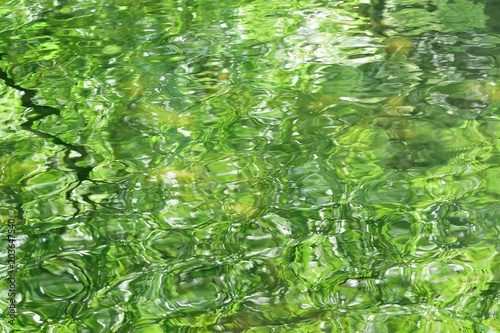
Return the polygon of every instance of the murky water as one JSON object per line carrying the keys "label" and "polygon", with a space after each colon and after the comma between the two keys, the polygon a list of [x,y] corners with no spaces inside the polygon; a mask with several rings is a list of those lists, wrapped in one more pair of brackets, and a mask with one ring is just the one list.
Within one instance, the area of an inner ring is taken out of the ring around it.
{"label": "murky water", "polygon": [[[15,298],[9,295],[7,250],[0,268],[5,282],[0,293],[4,331],[48,332],[500,332],[499,152],[500,100],[498,2],[486,0],[297,2],[293,1],[67,1],[0,1],[0,84],[2,125],[0,129],[2,248],[9,248],[7,221],[15,220],[16,246]],[[12,325],[8,308],[14,298],[17,314]]]}

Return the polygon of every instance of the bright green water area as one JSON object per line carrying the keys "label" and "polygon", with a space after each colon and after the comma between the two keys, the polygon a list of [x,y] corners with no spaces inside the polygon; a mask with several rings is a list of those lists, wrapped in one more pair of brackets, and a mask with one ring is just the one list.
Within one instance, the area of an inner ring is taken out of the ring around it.
{"label": "bright green water area", "polygon": [[[0,2],[0,99],[0,200],[2,241],[1,288],[2,332],[217,332],[500,332],[500,141],[500,6],[496,0],[252,1],[24,0]],[[7,219],[16,219],[17,317],[14,327],[7,322]]]}

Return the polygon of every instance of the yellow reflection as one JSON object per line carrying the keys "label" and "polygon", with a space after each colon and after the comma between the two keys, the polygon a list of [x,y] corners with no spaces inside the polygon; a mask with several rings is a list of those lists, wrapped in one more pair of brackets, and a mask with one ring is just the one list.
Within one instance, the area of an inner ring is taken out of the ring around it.
{"label": "yellow reflection", "polygon": [[136,80],[130,81],[125,82],[117,84],[117,88],[121,91],[124,91],[129,99],[131,99],[134,97],[142,97],[146,95],[146,90],[144,90],[142,86],[139,84],[137,78]]}
{"label": "yellow reflection", "polygon": [[487,87],[491,101],[500,101],[500,87],[497,86],[492,84],[488,84]]}
{"label": "yellow reflection", "polygon": [[26,179],[34,172],[38,170],[41,171],[43,163],[38,162],[30,159],[26,159],[21,161],[18,161],[9,157],[0,157],[0,184],[18,184],[22,179]]}
{"label": "yellow reflection", "polygon": [[329,94],[324,94],[322,95],[313,97],[313,99],[309,105],[307,107],[310,111],[314,112],[318,112],[323,111],[329,107],[331,107],[337,102],[337,98],[336,97]]}
{"label": "yellow reflection", "polygon": [[480,82],[469,82],[466,86],[465,91],[467,94],[467,100],[480,101],[486,102],[489,101],[500,101],[500,88],[494,84],[490,83]]}
{"label": "yellow reflection", "polygon": [[153,170],[147,175],[149,180],[157,182],[162,181],[164,182],[169,180],[174,181],[180,183],[185,183],[194,182],[196,175],[194,172],[187,170],[177,169],[171,166],[164,166],[166,167],[161,167]]}
{"label": "yellow reflection", "polygon": [[413,42],[409,39],[408,39],[404,37],[394,36],[386,39],[385,43],[387,53],[390,54],[400,54],[404,55],[408,54],[411,49],[413,46]]}
{"label": "yellow reflection", "polygon": [[410,105],[407,105],[406,101],[406,97],[399,95],[397,96],[392,96],[386,99],[386,101],[383,108],[385,112],[386,113],[390,115],[401,115],[399,116],[407,115],[411,114],[411,113],[414,109],[414,107]]}
{"label": "yellow reflection", "polygon": [[160,125],[170,125],[175,127],[179,127],[188,125],[192,125],[192,120],[188,117],[184,115],[180,115],[174,112],[168,110],[162,109],[158,107],[151,110],[151,114],[154,119],[157,120]]}
{"label": "yellow reflection", "polygon": [[250,217],[257,215],[260,211],[252,204],[242,203],[236,202],[238,203],[234,203],[227,205],[227,209],[226,209],[229,214],[235,215],[239,214],[240,215],[244,215]]}
{"label": "yellow reflection", "polygon": [[160,125],[158,126],[169,125],[175,127],[179,127],[192,125],[193,123],[192,119],[187,115],[179,114],[170,110],[166,107],[164,107],[152,104],[145,106],[136,106],[131,110],[129,112],[133,118],[143,123],[150,125]]}

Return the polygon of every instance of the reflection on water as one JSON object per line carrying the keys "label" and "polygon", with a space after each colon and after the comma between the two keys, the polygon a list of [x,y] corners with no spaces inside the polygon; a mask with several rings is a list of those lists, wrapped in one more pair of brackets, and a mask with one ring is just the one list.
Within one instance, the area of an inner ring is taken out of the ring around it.
{"label": "reflection on water", "polygon": [[382,1],[376,4],[354,1],[337,3],[259,2],[103,2],[98,6],[80,1],[40,2],[38,7],[22,3],[0,7],[9,20],[1,22],[2,136],[0,183],[3,189],[1,216],[19,216],[18,331],[84,332],[495,332],[500,330],[499,302],[498,155],[499,107],[498,28],[491,15],[500,10],[496,2],[466,1]]}

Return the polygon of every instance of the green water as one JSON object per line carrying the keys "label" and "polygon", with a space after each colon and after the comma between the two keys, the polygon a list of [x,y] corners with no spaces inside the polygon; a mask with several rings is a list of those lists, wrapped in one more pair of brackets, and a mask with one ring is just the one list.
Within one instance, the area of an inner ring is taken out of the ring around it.
{"label": "green water", "polygon": [[[363,332],[500,332],[500,28],[500,6],[496,0],[264,1],[31,0],[27,1],[0,1],[0,214],[2,287],[0,291],[1,331],[70,333],[85,332]],[[15,228],[15,297],[9,293],[8,233]],[[17,315],[11,322],[8,305],[14,300]]]}

